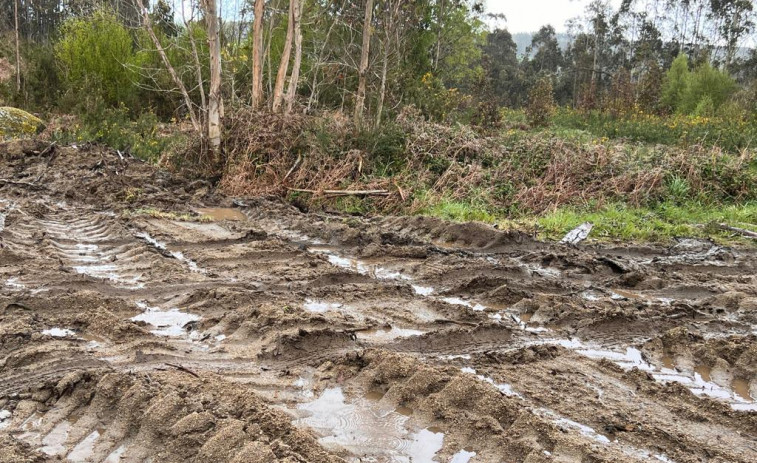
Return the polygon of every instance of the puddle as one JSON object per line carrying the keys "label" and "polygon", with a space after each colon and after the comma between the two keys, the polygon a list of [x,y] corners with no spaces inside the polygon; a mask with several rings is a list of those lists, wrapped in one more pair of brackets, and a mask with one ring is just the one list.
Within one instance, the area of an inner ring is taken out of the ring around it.
{"label": "puddle", "polygon": [[580,423],[559,415],[551,410],[543,408],[538,408],[533,411],[538,415],[547,418],[553,421],[556,425],[573,429],[577,431],[581,434],[603,444],[610,444],[611,440],[606,436],[598,432],[590,426]]}
{"label": "puddle", "polygon": [[326,255],[329,263],[338,267],[354,271],[362,275],[367,275],[372,276],[378,279],[387,280],[402,280],[406,281],[411,280],[411,277],[398,271],[394,270],[354,258],[350,257],[345,257],[337,254],[329,248],[323,247],[309,247],[308,252]]}
{"label": "puddle", "polygon": [[455,305],[460,305],[468,307],[475,311],[483,311],[487,309],[483,304],[475,303],[475,304],[471,302],[458,297],[444,297],[440,299],[447,303]]}
{"label": "puddle", "polygon": [[21,283],[17,277],[11,277],[6,280],[5,285],[6,286],[12,289],[17,290],[21,290],[25,289],[26,286],[22,283]]}
{"label": "puddle", "polygon": [[416,295],[417,294],[423,296],[427,296],[431,295],[434,291],[434,289],[435,288],[416,285],[411,285]]}
{"label": "puddle", "polygon": [[87,461],[92,455],[94,448],[95,442],[99,439],[100,435],[99,431],[95,430],[75,446],[68,455],[67,459],[71,461],[78,462]]}
{"label": "puddle", "polygon": [[482,375],[477,374],[476,370],[472,368],[468,367],[464,367],[460,369],[462,372],[471,374],[476,375],[477,378],[494,386],[503,394],[507,396],[523,398],[523,396],[513,390],[511,385],[506,383],[499,383],[495,382],[492,378]]}
{"label": "puddle", "polygon": [[360,340],[379,342],[384,342],[393,340],[399,338],[422,335],[424,331],[394,327],[387,327],[373,328],[360,331],[356,333],[357,338]]}
{"label": "puddle", "polygon": [[689,373],[678,372],[675,368],[673,357],[663,358],[663,368],[657,369],[643,358],[641,351],[632,347],[627,347],[624,353],[599,347],[589,346],[574,338],[567,340],[547,340],[540,343],[557,344],[593,359],[607,359],[628,370],[635,368],[651,373],[654,379],[661,382],[677,382],[687,387],[693,393],[727,401],[735,411],[757,410],[757,403],[750,395],[748,382],[738,379],[734,380],[729,389],[711,381],[710,367],[700,365]]}
{"label": "puddle", "polygon": [[710,382],[711,380],[711,368],[705,365],[699,365],[694,368],[695,375],[696,374],[700,375],[701,379],[706,382]]}
{"label": "puddle", "polygon": [[215,221],[221,221],[225,220],[236,221],[243,221],[247,220],[247,216],[237,209],[233,208],[197,208],[196,212],[204,216],[209,217]]}
{"label": "puddle", "polygon": [[54,327],[54,328],[43,330],[41,334],[56,337],[67,337],[71,336],[72,337],[76,335],[76,333],[70,329],[66,329]]}
{"label": "puddle", "polygon": [[10,411],[6,410],[0,410],[0,430],[7,428],[10,424],[11,418],[12,418],[12,414]]}
{"label": "puddle", "polygon": [[304,305],[304,309],[309,312],[318,313],[324,313],[326,312],[340,309],[343,305],[340,303],[320,301],[306,299]]}
{"label": "puddle", "polygon": [[[347,403],[341,387],[327,389],[316,399],[310,402],[299,404],[297,408],[308,415],[295,421],[297,426],[306,426],[313,429],[322,436],[318,441],[328,448],[344,448],[364,459],[356,458],[351,461],[390,461],[403,463],[432,462],[443,444],[444,433],[432,428],[425,429],[412,433],[405,428],[408,417],[393,410],[383,411],[376,405],[374,400],[360,399],[353,403]],[[374,393],[372,397],[377,398],[381,393]]]}
{"label": "puddle", "polygon": [[179,251],[172,251],[168,250],[166,244],[158,241],[147,233],[145,232],[139,232],[135,236],[142,239],[162,252],[166,252],[174,258],[187,265],[190,270],[191,271],[199,273],[206,273],[205,269],[200,268],[192,259],[185,257],[183,253]]}
{"label": "puddle", "polygon": [[187,335],[183,327],[189,322],[201,320],[199,316],[190,313],[182,312],[175,308],[165,311],[159,309],[154,307],[148,307],[143,301],[136,304],[145,311],[144,312],[131,318],[132,321],[143,321],[157,328],[150,333],[162,336],[177,337]]}
{"label": "puddle", "polygon": [[476,452],[463,449],[453,455],[449,463],[468,463],[472,458],[476,456]]}
{"label": "puddle", "polygon": [[122,457],[126,450],[126,446],[121,444],[117,449],[110,453],[107,457],[102,463],[120,463]]}
{"label": "puddle", "polygon": [[742,399],[746,401],[751,402],[755,399],[751,398],[749,384],[746,380],[740,379],[733,379],[731,386],[735,394]]}
{"label": "puddle", "polygon": [[71,428],[71,424],[68,420],[64,420],[56,425],[42,440],[42,446],[39,450],[49,456],[54,456],[63,454],[66,450],[65,443],[68,437]]}

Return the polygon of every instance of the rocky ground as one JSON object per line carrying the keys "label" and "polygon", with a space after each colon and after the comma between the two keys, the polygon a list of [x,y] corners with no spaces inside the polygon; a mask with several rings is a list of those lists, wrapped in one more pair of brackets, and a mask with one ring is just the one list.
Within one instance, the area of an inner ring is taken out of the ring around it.
{"label": "rocky ground", "polygon": [[369,218],[303,213],[275,199],[223,197],[204,182],[184,180],[99,145],[58,147],[29,140],[0,144],[0,461],[185,462],[331,462],[757,462],[757,252],[753,249],[729,249],[704,241],[682,239],[670,248],[589,244],[571,248],[479,224],[455,224],[424,217]]}

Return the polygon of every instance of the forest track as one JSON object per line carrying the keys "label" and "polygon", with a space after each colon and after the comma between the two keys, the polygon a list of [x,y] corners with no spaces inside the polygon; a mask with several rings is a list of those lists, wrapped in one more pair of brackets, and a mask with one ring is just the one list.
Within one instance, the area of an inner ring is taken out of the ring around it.
{"label": "forest track", "polygon": [[[757,460],[757,252],[752,248],[729,249],[707,241],[683,239],[671,247],[606,245],[562,246],[480,224],[455,224],[427,217],[363,218],[301,212],[282,202],[257,198],[228,198],[100,147],[57,147],[54,162],[28,141],[16,145],[0,144],[0,177],[18,180],[41,178],[42,189],[7,182],[0,189],[0,461],[45,461],[63,457],[73,461],[283,461],[591,462],[601,461],[749,462]],[[201,209],[211,220],[179,220]],[[176,220],[149,213],[153,210],[176,213]]]}

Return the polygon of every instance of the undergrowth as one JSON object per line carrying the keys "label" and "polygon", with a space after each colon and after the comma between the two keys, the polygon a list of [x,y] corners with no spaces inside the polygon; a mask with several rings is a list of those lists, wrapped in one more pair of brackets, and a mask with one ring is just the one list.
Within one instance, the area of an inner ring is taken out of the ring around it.
{"label": "undergrowth", "polygon": [[[751,225],[756,223],[753,213],[757,199],[757,152],[746,148],[734,154],[718,146],[687,144],[681,146],[653,145],[600,137],[581,129],[558,127],[529,132],[517,125],[491,132],[464,125],[443,125],[424,120],[416,111],[405,110],[394,123],[377,128],[358,129],[339,112],[315,116],[294,115],[288,118],[244,109],[229,113],[225,130],[225,161],[219,174],[222,191],[233,196],[279,195],[307,208],[332,208],[355,214],[386,213],[409,213],[433,215],[453,220],[471,220],[533,227],[546,236],[555,237],[586,219],[597,223],[593,236],[623,239],[658,240],[677,235],[701,236],[709,231],[705,224],[718,220]],[[202,160],[181,155],[181,166],[164,156],[163,162],[179,170],[204,171]],[[380,196],[337,196],[331,190],[381,190],[387,194]]]}

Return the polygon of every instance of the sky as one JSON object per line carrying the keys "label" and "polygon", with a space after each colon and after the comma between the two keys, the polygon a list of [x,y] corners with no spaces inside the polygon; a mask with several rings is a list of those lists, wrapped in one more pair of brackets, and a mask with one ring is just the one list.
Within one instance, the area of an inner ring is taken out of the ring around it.
{"label": "sky", "polygon": [[[542,25],[551,24],[559,32],[565,32],[565,22],[569,19],[581,15],[590,0],[485,0],[487,12],[494,13],[503,13],[506,17],[506,22],[496,24],[502,27],[506,27],[511,33],[524,32],[536,32]],[[620,4],[620,0],[611,0],[615,8]]]}

